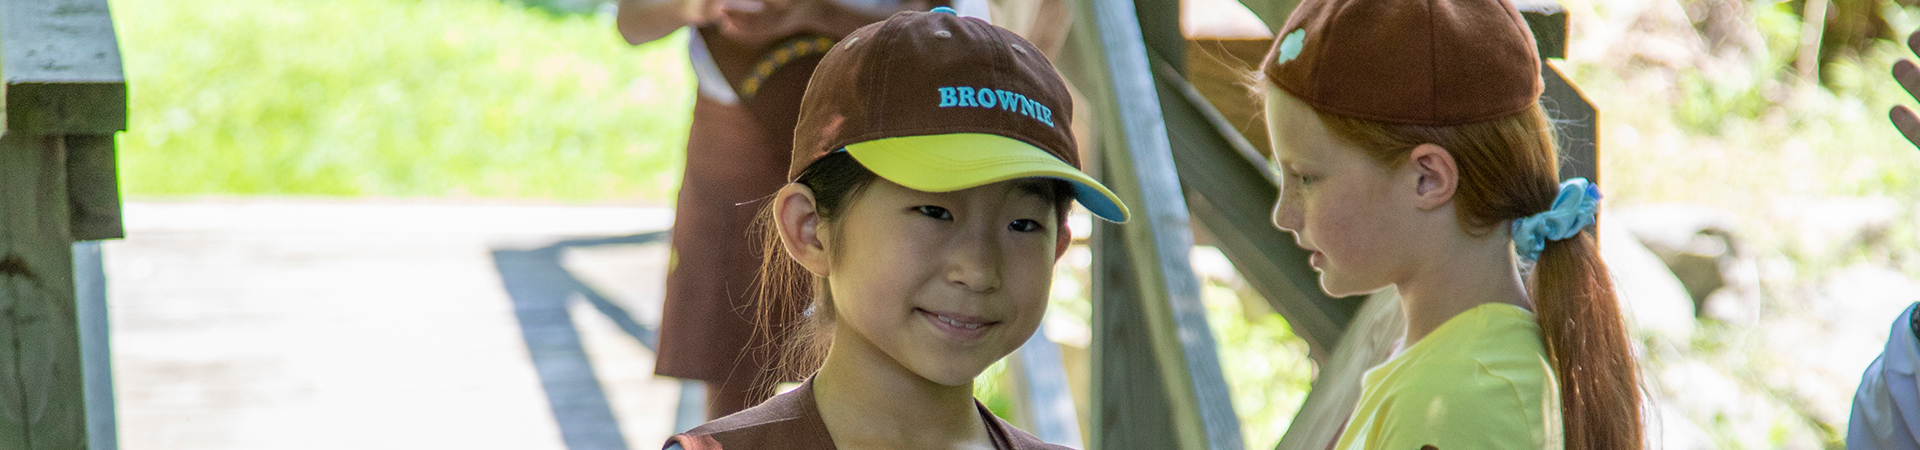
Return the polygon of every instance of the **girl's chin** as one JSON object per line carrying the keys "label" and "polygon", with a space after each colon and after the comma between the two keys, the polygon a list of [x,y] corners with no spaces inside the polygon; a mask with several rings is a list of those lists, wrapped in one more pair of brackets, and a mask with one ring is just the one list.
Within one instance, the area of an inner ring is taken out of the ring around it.
{"label": "girl's chin", "polygon": [[922,378],[939,385],[951,387],[962,387],[969,386],[980,374],[984,373],[986,366],[982,366],[975,368],[951,368],[922,371],[917,371]]}
{"label": "girl's chin", "polygon": [[1387,286],[1376,286],[1372,287],[1360,286],[1356,283],[1347,282],[1337,278],[1331,278],[1323,272],[1320,279],[1323,292],[1332,297],[1343,297],[1359,295],[1367,295],[1385,288]]}

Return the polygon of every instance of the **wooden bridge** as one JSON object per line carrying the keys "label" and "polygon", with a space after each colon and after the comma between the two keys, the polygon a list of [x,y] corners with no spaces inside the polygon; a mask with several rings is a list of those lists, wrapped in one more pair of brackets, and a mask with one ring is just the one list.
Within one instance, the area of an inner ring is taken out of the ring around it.
{"label": "wooden bridge", "polygon": [[[1207,236],[1308,345],[1320,371],[1312,391],[1278,447],[1285,449],[1324,449],[1353,408],[1361,372],[1384,359],[1398,332],[1398,309],[1390,292],[1367,298],[1331,298],[1322,294],[1304,253],[1266,219],[1278,193],[1277,182],[1264,166],[1265,142],[1251,95],[1233,95],[1234,65],[1258,62],[1269,35],[1192,38],[1181,33],[1181,0],[1067,0],[1074,17],[1064,54],[1056,63],[1091,108],[1091,169],[1133,207],[1136,219],[1123,227],[1099,222],[1093,231],[1092,411],[1074,411],[1059,347],[1040,334],[1014,355],[1024,427],[1049,441],[1098,449],[1142,448],[1239,449],[1245,446],[1200,300],[1200,285],[1188,259],[1196,234]],[[4,80],[4,134],[0,134],[0,449],[116,449],[115,418],[105,326],[105,288],[98,240],[123,236],[112,135],[126,127],[126,89],[106,0],[0,0],[0,80]],[[583,297],[623,334],[648,345],[653,332],[618,305],[594,293],[557,262],[558,252],[571,247],[655,239],[658,235],[640,234],[607,240],[564,241],[544,247],[495,250],[492,255],[563,440],[569,448],[625,448],[597,380],[579,378],[580,335],[563,325],[568,298]],[[1563,125],[1564,175],[1597,179],[1595,111],[1550,63],[1543,69],[1551,111]],[[1547,58],[1564,57],[1567,15],[1549,0],[1517,1]],[[1292,0],[1241,0],[1264,24],[1280,24],[1296,2]],[[1190,58],[1194,47],[1236,56]],[[698,409],[681,408],[681,422],[697,420]],[[1080,436],[1079,418],[1085,415],[1092,435]]]}

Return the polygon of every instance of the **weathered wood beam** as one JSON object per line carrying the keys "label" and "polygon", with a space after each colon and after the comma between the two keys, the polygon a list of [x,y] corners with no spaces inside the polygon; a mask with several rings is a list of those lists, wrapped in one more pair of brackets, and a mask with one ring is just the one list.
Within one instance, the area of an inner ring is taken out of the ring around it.
{"label": "weathered wood beam", "polygon": [[[110,381],[105,364],[84,364],[83,351],[96,362],[106,362],[104,302],[89,303],[86,317],[77,312],[74,241],[121,237],[122,233],[113,134],[126,128],[126,92],[118,48],[106,0],[0,0],[0,448],[29,450],[88,449],[90,423],[104,423],[92,430],[104,437],[93,442],[108,448],[114,444]],[[88,281],[89,294],[99,294],[105,282],[99,276]],[[80,329],[84,323],[89,332],[83,344]]]}
{"label": "weathered wood beam", "polygon": [[[1092,136],[1100,150],[1091,165],[1131,208],[1134,218],[1125,226],[1097,225],[1095,231],[1095,280],[1094,394],[1098,412],[1090,444],[1094,448],[1137,448],[1236,449],[1244,447],[1200,296],[1200,285],[1188,260],[1192,245],[1190,218],[1180,188],[1148,58],[1147,42],[1132,2],[1085,0],[1075,2],[1076,18],[1070,38],[1075,61],[1062,63],[1062,69],[1085,95],[1100,136]],[[1151,370],[1161,388],[1157,399],[1138,382],[1147,381]],[[1147,346],[1131,340],[1145,336]]]}
{"label": "weathered wood beam", "polygon": [[0,448],[27,450],[73,450],[87,448],[87,433],[83,372],[76,318],[66,180],[64,139],[54,136],[0,133]]}
{"label": "weathered wood beam", "polygon": [[68,136],[66,169],[68,180],[72,234],[74,241],[123,237],[113,135],[127,127],[127,95],[120,55],[106,0],[0,0],[0,133]]}
{"label": "weathered wood beam", "polygon": [[1556,0],[1514,0],[1513,3],[1528,25],[1535,38],[1539,56],[1543,59],[1562,59],[1566,56],[1568,16],[1563,6]]}
{"label": "weathered wood beam", "polygon": [[1543,61],[1542,75],[1546,85],[1541,102],[1555,123],[1561,157],[1559,174],[1561,178],[1584,177],[1595,183],[1600,183],[1597,123],[1598,112],[1571,81],[1565,78],[1553,64]]}
{"label": "weathered wood beam", "polygon": [[125,234],[122,217],[122,206],[117,179],[117,156],[113,134],[94,135],[73,134],[64,136],[67,152],[66,164],[70,236],[72,240],[79,241],[122,238]]}
{"label": "weathered wood beam", "polygon": [[[1138,305],[1142,302],[1141,287],[1134,278],[1135,266],[1129,258],[1123,225],[1097,221],[1091,234],[1092,265],[1092,320],[1090,400],[1091,406],[1089,449],[1171,449],[1180,447],[1176,421],[1162,373],[1162,362],[1153,349],[1152,331],[1144,312]],[[1094,175],[1110,180],[1100,169]]]}
{"label": "weathered wood beam", "polygon": [[1023,428],[1045,442],[1076,448],[1084,447],[1076,408],[1071,394],[1067,372],[1060,346],[1049,338],[1043,327],[1036,331],[1009,361],[1017,394],[1015,398]]}
{"label": "weathered wood beam", "polygon": [[9,133],[110,135],[126,128],[127,95],[119,50],[106,0],[0,0],[0,80],[4,90],[4,121],[0,121],[0,130]]}
{"label": "weathered wood beam", "polygon": [[117,429],[117,417],[112,379],[110,343],[110,324],[107,320],[106,281],[101,243],[97,240],[73,243],[76,308],[85,386],[88,448],[92,450],[113,450],[118,448]]}

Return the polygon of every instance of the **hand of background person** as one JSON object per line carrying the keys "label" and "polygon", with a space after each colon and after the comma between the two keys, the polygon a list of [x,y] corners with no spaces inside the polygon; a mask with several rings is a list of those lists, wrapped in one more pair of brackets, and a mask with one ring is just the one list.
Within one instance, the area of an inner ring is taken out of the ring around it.
{"label": "hand of background person", "polygon": [[896,5],[868,8],[852,6],[829,0],[698,0],[721,3],[715,18],[724,36],[749,45],[765,44],[799,34],[814,34],[835,37],[845,36],[862,26],[883,20],[896,12],[927,9],[926,0],[909,0]]}
{"label": "hand of background person", "polygon": [[928,0],[906,0],[897,5],[872,8],[845,5],[831,0],[620,0],[616,17],[617,28],[628,42],[637,45],[661,38],[684,26],[718,25],[722,35],[749,45],[764,44],[801,33],[810,33],[836,37],[848,34],[861,26],[882,20],[898,11],[923,10],[929,9]]}
{"label": "hand of background person", "polygon": [[665,37],[681,27],[696,23],[702,23],[705,7],[709,0],[622,0],[618,3],[616,17],[616,28],[627,42],[634,45],[644,44]]}
{"label": "hand of background person", "polygon": [[[1890,118],[1892,122],[1906,138],[1917,146],[1920,146],[1920,115],[1916,114],[1914,110],[1904,105],[1896,105],[1890,111]],[[1910,59],[1903,59],[1895,63],[1891,74],[1910,95],[1920,99],[1920,66]],[[1909,49],[1920,55],[1920,30],[1909,35],[1906,41]]]}

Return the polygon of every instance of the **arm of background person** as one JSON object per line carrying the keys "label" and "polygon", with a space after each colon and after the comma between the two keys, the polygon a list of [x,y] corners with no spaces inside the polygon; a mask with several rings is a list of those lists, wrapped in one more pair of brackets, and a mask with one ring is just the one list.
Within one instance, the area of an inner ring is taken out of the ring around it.
{"label": "arm of background person", "polygon": [[621,34],[629,44],[639,45],[659,39],[682,27],[702,21],[697,15],[700,11],[694,8],[711,2],[699,0],[621,0],[618,5],[616,17],[616,26]]}
{"label": "arm of background person", "polygon": [[[1920,147],[1920,115],[1916,115],[1915,111],[1904,105],[1896,105],[1889,112],[1891,121],[1908,140]],[[1891,74],[1910,95],[1920,97],[1920,66],[1910,59],[1902,59],[1894,64]],[[1907,37],[1907,45],[1913,52],[1920,53],[1920,31],[1916,31]]]}

